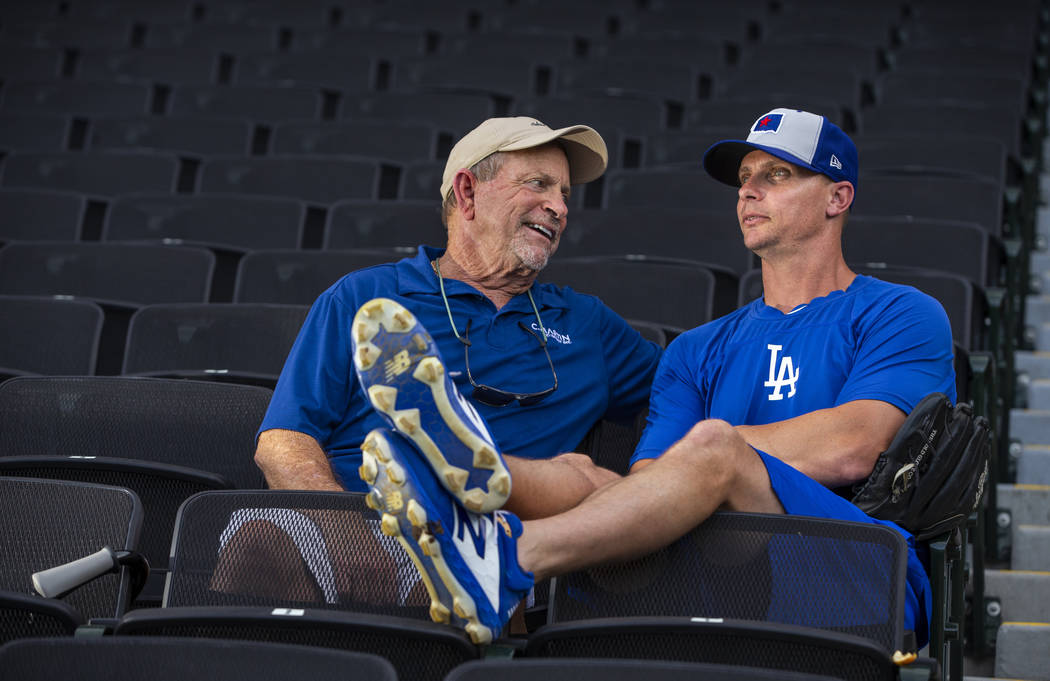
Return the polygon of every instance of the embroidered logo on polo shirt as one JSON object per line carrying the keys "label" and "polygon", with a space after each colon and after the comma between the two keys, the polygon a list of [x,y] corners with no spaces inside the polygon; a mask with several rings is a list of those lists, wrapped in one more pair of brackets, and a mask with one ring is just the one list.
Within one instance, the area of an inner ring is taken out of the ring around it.
{"label": "embroidered logo on polo shirt", "polygon": [[[571,337],[568,335],[564,335],[549,327],[545,327],[546,337],[564,345],[572,344]],[[540,332],[541,330],[537,323],[534,322],[530,325],[533,331]]]}

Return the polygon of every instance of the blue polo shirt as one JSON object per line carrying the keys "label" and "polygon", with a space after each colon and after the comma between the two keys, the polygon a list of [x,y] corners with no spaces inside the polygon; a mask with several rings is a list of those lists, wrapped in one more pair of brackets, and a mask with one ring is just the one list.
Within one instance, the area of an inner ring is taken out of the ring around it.
{"label": "blue polo shirt", "polygon": [[[465,371],[464,346],[453,333],[431,262],[445,251],[423,246],[416,257],[351,272],[332,286],[316,300],[288,356],[259,432],[277,428],[302,432],[316,439],[325,451],[337,478],[347,490],[367,491],[356,474],[361,461],[359,445],[370,430],[387,425],[364,395],[354,373],[350,335],[352,320],[360,305],[375,297],[393,298],[410,310],[433,336],[452,379],[468,399],[472,390]],[[493,407],[473,401],[504,454],[527,458],[547,458],[575,449],[595,422],[604,417],[623,422],[645,406],[661,349],[645,339],[597,298],[550,284],[536,282],[531,289],[548,337],[547,347],[557,373],[558,390],[535,405]],[[538,340],[518,327],[518,321],[539,332],[535,313],[526,294],[516,296],[500,309],[473,287],[457,280],[445,279],[445,290],[457,329],[463,335],[470,319],[470,371],[477,383],[519,393],[543,391],[553,385],[554,378]]]}

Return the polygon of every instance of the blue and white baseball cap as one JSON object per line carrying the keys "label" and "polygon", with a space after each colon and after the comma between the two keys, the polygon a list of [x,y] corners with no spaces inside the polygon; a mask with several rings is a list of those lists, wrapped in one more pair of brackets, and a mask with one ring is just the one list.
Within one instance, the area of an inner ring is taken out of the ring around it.
{"label": "blue and white baseball cap", "polygon": [[740,186],[738,171],[742,159],[753,150],[761,150],[791,163],[825,175],[835,181],[850,181],[857,189],[858,151],[852,140],[838,127],[822,116],[804,111],[781,108],[777,108],[758,118],[752,126],[746,140],[725,140],[715,143],[704,153],[703,166],[712,177],[728,185]]}

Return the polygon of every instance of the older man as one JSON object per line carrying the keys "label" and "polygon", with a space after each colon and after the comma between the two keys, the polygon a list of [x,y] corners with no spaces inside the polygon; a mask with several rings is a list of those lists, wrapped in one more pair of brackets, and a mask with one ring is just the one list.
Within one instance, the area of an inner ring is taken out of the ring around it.
{"label": "older man", "polygon": [[[951,335],[947,317],[937,302],[916,290],[854,274],[843,260],[841,236],[857,185],[857,151],[849,137],[820,115],[780,108],[757,119],[745,140],[726,140],[709,149],[703,165],[715,179],[738,187],[737,215],[746,245],[762,258],[764,297],[730,314],[679,336],[666,351],[654,382],[648,427],[636,451],[631,474],[607,484],[565,512],[525,522],[506,510],[479,514],[461,505],[429,455],[420,455],[419,436],[399,420],[369,434],[361,475],[370,484],[370,504],[383,513],[383,529],[416,553],[415,563],[431,589],[436,619],[461,624],[478,643],[495,636],[532,580],[642,555],[671,543],[720,509],[802,515],[878,523],[829,488],[864,480],[913,407],[931,391],[955,395]],[[929,583],[913,548],[909,554],[906,627],[915,630],[921,646],[928,633]],[[389,332],[426,336],[416,320],[390,321],[399,310],[383,307]],[[383,390],[366,350],[355,361],[364,384]],[[439,374],[439,359],[420,356],[420,374]],[[386,336],[362,334],[362,345],[391,346]],[[376,310],[365,304],[354,323],[368,327]],[[514,478],[515,487],[532,473],[526,465]],[[433,410],[428,401],[418,401],[421,413]]]}
{"label": "older man", "polygon": [[[360,445],[368,432],[384,423],[373,407],[384,405],[365,392],[353,374],[351,330],[354,314],[366,301],[380,296],[401,305],[426,325],[446,363],[447,377],[466,398],[444,417],[443,429],[464,429],[483,418],[491,431],[483,433],[493,454],[483,475],[468,471],[454,459],[444,470],[446,476],[471,478],[455,483],[462,502],[477,510],[491,510],[506,503],[523,517],[545,516],[564,509],[613,476],[580,455],[556,456],[575,449],[592,425],[601,418],[627,419],[644,407],[660,351],[597,299],[534,280],[556,250],[565,228],[571,186],[591,181],[603,174],[607,160],[606,145],[598,133],[583,124],[554,130],[536,119],[519,117],[488,119],[458,142],[450,153],[440,189],[448,235],[446,250],[422,246],[417,257],[348,274],[317,299],[289,356],[261,428],[256,459],[272,488],[366,490],[356,474],[361,463]],[[408,357],[407,353],[384,358],[383,373],[393,380]],[[521,476],[511,496],[510,482],[522,462],[535,463]]]}

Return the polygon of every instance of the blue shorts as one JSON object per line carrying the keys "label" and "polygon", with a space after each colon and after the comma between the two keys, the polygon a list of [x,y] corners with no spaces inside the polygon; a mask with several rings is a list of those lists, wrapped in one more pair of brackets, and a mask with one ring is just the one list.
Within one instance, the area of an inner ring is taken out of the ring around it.
{"label": "blue shorts", "polygon": [[[905,537],[908,545],[905,615],[904,628],[915,632],[919,648],[927,644],[929,634],[929,614],[932,609],[932,594],[928,576],[916,552],[913,537],[894,523],[873,518],[829,489],[773,456],[756,449],[766,467],[773,490],[787,514],[879,524],[892,528]],[[798,573],[783,576],[792,581],[782,589],[774,589],[773,593],[789,594],[783,602],[771,604],[770,620],[812,626],[824,626],[843,621],[843,617],[864,618],[865,604],[874,617],[883,609],[878,602],[881,594],[856,592],[855,597],[857,606],[849,612],[821,613],[805,606],[807,588],[814,591],[814,601],[821,601],[826,594],[828,574],[823,573],[800,583]],[[871,583],[870,579],[878,580],[880,575],[857,575],[859,583]],[[827,550],[829,557],[828,565],[832,565],[834,549],[830,545]]]}

